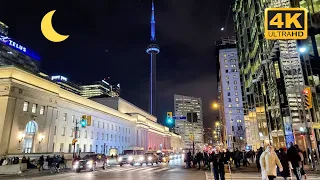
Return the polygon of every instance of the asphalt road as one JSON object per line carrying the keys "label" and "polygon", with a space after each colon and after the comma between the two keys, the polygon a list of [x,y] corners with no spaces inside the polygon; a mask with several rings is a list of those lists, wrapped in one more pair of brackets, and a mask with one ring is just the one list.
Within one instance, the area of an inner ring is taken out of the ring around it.
{"label": "asphalt road", "polygon": [[201,170],[199,171],[195,169],[185,169],[182,160],[173,160],[168,164],[164,164],[162,163],[158,165],[148,166],[145,165],[141,166],[136,166],[124,165],[123,167],[117,166],[111,166],[106,169],[107,170],[99,169],[93,172],[87,172],[83,171],[79,173],[73,172],[64,172],[51,175],[52,174],[46,173],[41,175],[37,174],[33,176],[20,177],[14,176],[10,177],[6,177],[3,179],[16,179],[23,180],[27,179],[40,180],[60,180],[64,179],[73,180],[100,180],[104,179],[113,180],[175,180],[179,179],[184,180],[195,180],[193,179],[205,180],[206,179],[204,171]]}

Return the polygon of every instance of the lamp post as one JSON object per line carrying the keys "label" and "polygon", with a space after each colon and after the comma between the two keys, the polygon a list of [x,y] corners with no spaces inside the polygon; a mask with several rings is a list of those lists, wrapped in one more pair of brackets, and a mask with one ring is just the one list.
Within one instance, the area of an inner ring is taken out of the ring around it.
{"label": "lamp post", "polygon": [[[311,154],[311,164],[314,170],[316,170],[315,161],[314,156],[312,150],[312,144],[310,130],[313,131],[312,128],[312,123],[313,123],[311,114],[310,109],[308,109],[310,120],[310,128],[306,116],[304,118],[305,130],[306,136],[303,140],[307,140],[307,144]],[[310,86],[314,86],[313,73],[312,74],[311,64],[310,66],[310,70],[311,74],[310,74],[312,79],[312,83],[309,82],[309,77],[307,63],[308,62],[310,61],[309,57],[309,53],[307,47],[303,46],[299,47],[300,56],[301,54],[303,57],[304,65],[303,69],[304,68],[307,78],[307,82],[306,80],[305,84]],[[316,142],[315,146],[315,150],[317,158],[318,159],[319,159],[319,155],[318,146]],[[312,112],[314,116],[312,117],[317,118],[315,111],[315,108],[317,107],[312,107]],[[305,105],[305,102],[304,96],[302,92],[301,93],[301,94],[303,105]],[[317,101],[317,97],[315,92],[315,98],[313,98],[313,101]],[[313,92],[311,90],[311,98],[312,96]],[[304,107],[301,108],[305,108],[305,106]],[[316,118],[315,121],[317,121]],[[315,137],[314,137],[315,139],[317,138]]]}

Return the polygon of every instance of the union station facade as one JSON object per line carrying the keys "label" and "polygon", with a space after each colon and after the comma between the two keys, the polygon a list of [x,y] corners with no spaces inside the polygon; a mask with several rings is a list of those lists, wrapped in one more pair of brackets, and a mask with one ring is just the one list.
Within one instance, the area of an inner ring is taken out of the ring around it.
{"label": "union station facade", "polygon": [[[76,152],[92,152],[109,154],[110,149],[116,149],[119,154],[127,147],[142,147],[146,150],[160,150],[169,149],[175,151],[180,151],[184,146],[180,136],[170,132],[168,128],[157,123],[157,118],[142,110],[130,103],[120,98],[104,98],[88,99],[72,93],[63,89],[57,84],[40,76],[35,75],[14,67],[0,67],[0,155],[28,153],[53,153],[55,152],[74,153],[72,142],[76,138],[75,149]],[[83,115],[92,116],[91,126],[81,127],[79,123]],[[76,126],[79,126],[79,131],[75,134]]]}

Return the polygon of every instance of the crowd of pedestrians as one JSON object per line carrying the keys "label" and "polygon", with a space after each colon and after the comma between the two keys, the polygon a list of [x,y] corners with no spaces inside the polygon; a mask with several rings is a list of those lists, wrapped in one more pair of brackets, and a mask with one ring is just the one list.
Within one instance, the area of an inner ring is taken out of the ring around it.
{"label": "crowd of pedestrians", "polygon": [[196,167],[200,170],[201,168],[206,169],[210,169],[212,166],[212,171],[214,175],[215,180],[225,180],[225,170],[233,164],[234,164],[235,168],[240,168],[242,162],[242,166],[247,167],[251,165],[249,164],[255,162],[258,169],[262,176],[262,180],[274,180],[277,176],[281,176],[285,180],[291,179],[294,175],[297,180],[304,180],[308,178],[304,170],[304,165],[306,156],[302,150],[297,146],[291,143],[289,149],[281,148],[279,150],[275,150],[271,145],[266,146],[265,150],[261,147],[256,152],[252,150],[248,151],[241,151],[236,148],[235,151],[232,152],[227,149],[226,151],[222,151],[218,148],[216,148],[211,152],[205,151],[192,154],[190,150],[185,154],[185,158],[186,168]]}

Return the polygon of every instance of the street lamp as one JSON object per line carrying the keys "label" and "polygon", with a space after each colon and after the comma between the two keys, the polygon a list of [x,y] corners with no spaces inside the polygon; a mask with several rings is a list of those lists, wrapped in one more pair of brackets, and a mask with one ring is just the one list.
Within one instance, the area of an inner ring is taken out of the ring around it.
{"label": "street lamp", "polygon": [[39,138],[39,144],[42,142],[45,137],[44,134],[41,134]]}
{"label": "street lamp", "polygon": [[19,143],[20,144],[24,139],[26,134],[23,132],[22,131],[19,135],[20,138]]}
{"label": "street lamp", "polygon": [[307,48],[305,47],[300,47],[299,50],[300,53],[305,53],[307,50]]}
{"label": "street lamp", "polygon": [[219,104],[215,102],[213,102],[212,105],[212,109],[216,109],[219,108]]}

